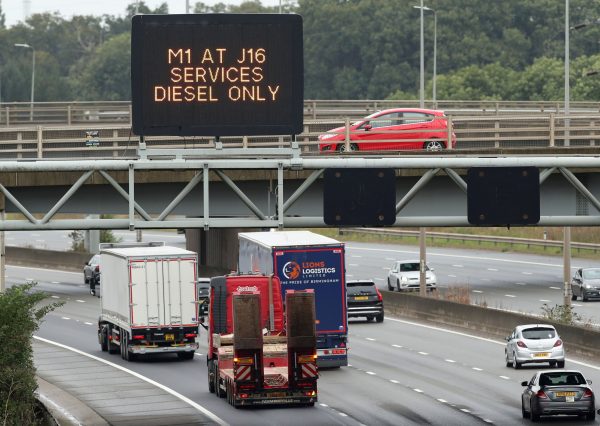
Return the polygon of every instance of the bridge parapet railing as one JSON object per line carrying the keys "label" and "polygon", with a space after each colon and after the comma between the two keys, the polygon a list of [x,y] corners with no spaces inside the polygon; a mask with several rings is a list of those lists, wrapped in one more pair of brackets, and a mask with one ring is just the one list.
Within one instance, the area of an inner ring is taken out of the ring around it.
{"label": "bridge parapet railing", "polygon": [[[572,114],[567,119],[564,115],[551,112],[544,114],[521,114],[488,116],[448,115],[449,128],[456,134],[456,151],[512,148],[523,149],[553,147],[591,147],[600,146],[600,113]],[[84,125],[59,126],[55,125],[35,125],[0,128],[0,158],[5,159],[94,157],[111,158],[136,157],[140,137],[132,133],[131,124],[111,125],[95,122]],[[296,139],[304,155],[314,155],[319,153],[319,136],[335,128],[350,142],[354,137],[365,135],[365,131],[351,131],[350,126],[352,121],[350,117],[340,119],[334,118],[314,120],[305,120],[303,132]],[[215,148],[214,137],[199,137],[155,136],[144,138],[148,148]],[[222,137],[223,148],[279,147],[291,148],[291,137],[287,135],[272,136]],[[404,142],[415,142],[422,139],[409,138],[411,131],[372,130],[370,135],[375,135],[366,144],[398,141],[389,135],[397,135]],[[428,132],[443,131],[448,133],[448,129],[429,129]],[[401,154],[403,150],[385,150],[387,154],[395,152]]]}

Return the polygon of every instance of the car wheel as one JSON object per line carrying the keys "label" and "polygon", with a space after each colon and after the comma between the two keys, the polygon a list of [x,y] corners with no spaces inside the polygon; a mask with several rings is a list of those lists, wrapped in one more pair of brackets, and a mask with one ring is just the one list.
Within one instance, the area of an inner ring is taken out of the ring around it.
{"label": "car wheel", "polygon": [[565,366],[565,362],[564,360],[562,361],[558,361],[557,363],[557,367],[560,368],[564,368]]}
{"label": "car wheel", "polygon": [[384,321],[384,313],[382,312],[381,314],[377,315],[375,319],[376,319],[376,322],[380,323]]}
{"label": "car wheel", "polygon": [[526,419],[528,419],[530,417],[528,412],[526,410],[525,412],[523,401],[522,404],[522,417]]}
{"label": "car wheel", "polygon": [[556,361],[550,361],[549,364],[551,368],[556,367],[557,363]]}
{"label": "car wheel", "polygon": [[521,367],[521,365],[517,360],[516,354],[513,351],[513,355],[512,366],[514,369],[520,369]]}
{"label": "car wheel", "polygon": [[398,292],[401,292],[400,280],[399,281],[398,279],[396,284]]}
{"label": "car wheel", "polygon": [[586,420],[590,421],[594,421],[596,416],[596,413],[593,409],[592,411],[588,413],[585,417]]}
{"label": "car wheel", "polygon": [[393,291],[393,288],[391,284],[390,285],[390,281],[389,276],[387,282],[388,289],[389,291]]}
{"label": "car wheel", "polygon": [[587,302],[589,300],[587,296],[586,297],[585,292],[582,292],[582,296],[581,294],[582,300],[583,302]]}
{"label": "car wheel", "polygon": [[540,420],[540,415],[531,407],[530,417],[532,422],[536,422]]}
{"label": "car wheel", "polygon": [[577,296],[573,290],[572,291],[571,300],[574,301],[578,300],[577,299]]}
{"label": "car wheel", "polygon": [[512,366],[512,362],[511,362],[508,357],[508,353],[509,352],[505,351],[505,359],[506,367],[510,367]]}
{"label": "car wheel", "polygon": [[337,145],[337,151],[341,153],[345,152],[349,152],[358,151],[359,149],[357,145],[353,143],[351,143],[350,142],[348,150],[346,147],[346,144],[344,143]]}
{"label": "car wheel", "polygon": [[445,147],[445,143],[439,140],[429,140],[431,141],[426,141],[423,146],[423,149],[427,151],[435,152],[442,151]]}

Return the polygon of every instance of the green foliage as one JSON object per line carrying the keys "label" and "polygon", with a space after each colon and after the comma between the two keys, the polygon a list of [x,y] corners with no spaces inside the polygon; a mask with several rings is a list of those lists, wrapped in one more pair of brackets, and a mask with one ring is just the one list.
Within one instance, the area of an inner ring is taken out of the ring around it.
{"label": "green foliage", "polygon": [[36,424],[35,412],[36,400],[34,392],[37,388],[31,341],[33,334],[38,328],[44,316],[64,303],[57,303],[41,304],[48,296],[44,293],[34,291],[36,282],[13,286],[0,295],[0,360],[0,422],[4,425],[23,425]]}
{"label": "green foliage", "polygon": [[579,314],[575,312],[573,307],[570,305],[560,305],[556,304],[553,308],[544,303],[541,308],[542,312],[544,318],[549,320],[555,322],[567,325],[575,325],[579,322],[581,322],[582,318]]}

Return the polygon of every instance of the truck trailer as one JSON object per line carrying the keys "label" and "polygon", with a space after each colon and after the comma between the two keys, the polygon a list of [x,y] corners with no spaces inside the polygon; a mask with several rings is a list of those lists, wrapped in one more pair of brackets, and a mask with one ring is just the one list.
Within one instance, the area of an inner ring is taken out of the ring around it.
{"label": "truck trailer", "polygon": [[276,276],[252,275],[230,275],[212,278],[210,293],[207,362],[209,392],[226,399],[233,407],[276,405],[297,405],[312,406],[317,400],[317,379],[314,293],[310,291],[289,291],[286,296],[287,302],[284,312],[280,283]]}
{"label": "truck trailer", "polygon": [[344,244],[336,240],[308,231],[278,231],[274,232],[257,232],[239,233],[239,253],[238,264],[240,273],[261,273],[267,275],[273,274],[279,278],[284,299],[287,290],[300,290],[313,289],[315,294],[318,363],[320,367],[340,367],[348,364],[347,349],[347,308],[345,278],[345,251]]}
{"label": "truck trailer", "polygon": [[142,354],[175,353],[182,359],[193,359],[195,351],[198,347],[197,338],[199,321],[196,284],[197,272],[197,253],[179,248],[150,243],[145,246],[121,246],[117,244],[101,249],[101,312],[98,322],[98,338],[102,351],[121,354],[122,358],[129,361]]}

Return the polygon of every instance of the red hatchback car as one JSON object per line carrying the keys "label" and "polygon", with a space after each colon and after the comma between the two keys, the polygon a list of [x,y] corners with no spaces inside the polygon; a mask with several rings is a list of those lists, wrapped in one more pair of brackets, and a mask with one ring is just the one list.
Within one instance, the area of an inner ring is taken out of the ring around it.
{"label": "red hatchback car", "polygon": [[[423,109],[400,108],[378,111],[350,125],[350,151],[413,150],[441,151],[447,147],[448,134],[447,125],[447,119],[443,111]],[[319,136],[319,152],[346,152],[345,137],[345,127],[339,127]],[[452,132],[452,148],[456,146],[456,135]]]}

